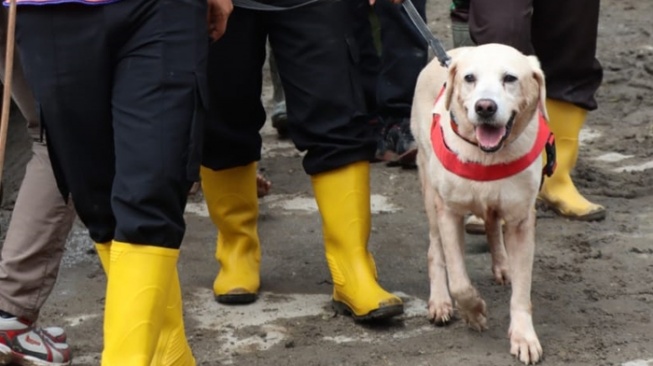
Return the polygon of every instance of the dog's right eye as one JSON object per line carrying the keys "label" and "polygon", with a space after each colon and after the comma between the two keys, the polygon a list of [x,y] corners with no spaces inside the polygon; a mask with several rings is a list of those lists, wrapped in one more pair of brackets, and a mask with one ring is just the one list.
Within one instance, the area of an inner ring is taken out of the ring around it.
{"label": "dog's right eye", "polygon": [[517,77],[513,75],[507,74],[505,76],[504,74],[503,81],[505,83],[512,83],[516,81],[517,81]]}
{"label": "dog's right eye", "polygon": [[472,74],[468,74],[464,76],[464,80],[468,83],[472,83],[476,81],[476,79],[474,75]]}

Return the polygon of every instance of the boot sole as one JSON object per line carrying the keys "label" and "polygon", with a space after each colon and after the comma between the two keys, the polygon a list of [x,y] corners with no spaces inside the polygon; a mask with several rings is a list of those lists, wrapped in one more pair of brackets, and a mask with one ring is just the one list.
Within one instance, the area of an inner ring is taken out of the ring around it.
{"label": "boot sole", "polygon": [[565,214],[559,209],[554,205],[550,203],[544,199],[538,197],[536,203],[536,207],[545,211],[549,210],[554,212],[558,215],[565,218],[572,220],[588,222],[597,221],[603,221],[606,217],[606,208],[601,208],[583,215],[571,215]]}
{"label": "boot sole", "polygon": [[472,235],[486,235],[485,225],[475,224],[466,224],[464,225],[465,231],[466,233]]}
{"label": "boot sole", "polygon": [[252,303],[256,301],[258,297],[258,295],[254,293],[245,293],[243,294],[233,294],[215,295],[215,300],[219,303],[227,305],[239,305],[248,304]]}
{"label": "boot sole", "polygon": [[45,361],[32,356],[20,353],[16,353],[7,346],[3,344],[0,348],[0,365],[30,366],[68,366],[72,364],[72,360],[65,362]]}
{"label": "boot sole", "polygon": [[392,305],[390,306],[385,306],[374,310],[364,315],[359,316],[354,313],[349,306],[344,303],[333,300],[332,302],[332,306],[336,313],[343,315],[351,316],[355,321],[364,322],[376,321],[381,320],[389,319],[396,316],[402,315],[404,312],[404,308],[403,304]]}

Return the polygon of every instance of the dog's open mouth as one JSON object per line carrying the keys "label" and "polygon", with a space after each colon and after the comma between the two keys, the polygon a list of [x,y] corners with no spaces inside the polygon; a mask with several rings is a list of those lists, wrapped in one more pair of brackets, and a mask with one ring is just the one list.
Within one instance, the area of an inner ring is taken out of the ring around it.
{"label": "dog's open mouth", "polygon": [[514,120],[515,115],[514,112],[506,126],[496,126],[488,124],[482,124],[476,127],[475,130],[476,139],[481,150],[485,152],[496,152],[502,147],[503,143],[510,133]]}

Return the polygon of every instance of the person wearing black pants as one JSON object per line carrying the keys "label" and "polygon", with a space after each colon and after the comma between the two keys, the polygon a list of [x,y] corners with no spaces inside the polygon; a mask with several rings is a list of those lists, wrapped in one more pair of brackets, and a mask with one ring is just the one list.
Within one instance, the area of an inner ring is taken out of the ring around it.
{"label": "person wearing black pants", "polygon": [[379,20],[368,0],[350,0],[349,4],[351,8],[352,16],[352,21],[351,25],[354,38],[358,47],[358,52],[360,60],[357,69],[359,73],[364,95],[366,109],[369,121],[374,124],[381,121],[375,121],[378,117],[378,107],[377,94],[379,75],[381,66],[380,31]]}
{"label": "person wearing black pants", "polygon": [[[372,99],[375,102],[367,102],[370,113],[378,115],[380,126],[378,133],[377,159],[413,168],[416,148],[410,129],[410,115],[415,85],[417,77],[428,61],[428,45],[411,21],[401,4],[396,4],[389,1],[377,1],[373,6],[369,6],[369,0],[351,0],[354,23],[355,38],[360,48],[361,57],[371,61],[360,63],[359,70],[364,77],[364,84],[368,100]],[[376,56],[369,18],[370,8],[379,20],[381,33],[380,42],[381,47],[380,56]],[[414,5],[424,20],[426,19],[425,10],[426,0],[412,0]]]}
{"label": "person wearing black pants", "polygon": [[539,200],[559,214],[570,219],[585,220],[603,220],[607,212],[603,206],[590,202],[579,193],[570,176],[578,157],[580,131],[586,119],[586,113],[598,107],[594,96],[602,81],[602,66],[596,58],[597,34],[600,0],[581,0],[575,1],[553,0],[503,0],[491,1],[471,0],[469,10],[469,25],[471,37],[476,44],[501,43],[512,46],[524,53],[537,55],[546,76],[547,90],[547,108],[550,126],[556,137],[557,169],[553,175],[544,181]]}
{"label": "person wearing black pants", "polygon": [[128,0],[93,5],[55,2],[40,6],[19,5],[17,24],[17,39],[26,75],[39,105],[53,168],[62,199],[72,197],[77,213],[89,230],[108,278],[104,320],[104,343],[101,365],[139,366],[158,365],[193,366],[195,362],[184,333],[179,282],[176,265],[185,228],[183,214],[189,188],[198,179],[202,120],[206,111],[202,98],[206,95],[207,15],[207,0]]}
{"label": "person wearing black pants", "polygon": [[374,320],[392,317],[403,313],[403,304],[399,298],[383,289],[377,282],[375,264],[367,248],[371,219],[370,206],[369,161],[374,154],[375,142],[367,124],[360,81],[355,65],[358,60],[358,52],[348,27],[342,26],[351,20],[347,0],[306,2],[298,1],[276,1],[268,4],[281,6],[300,5],[295,8],[279,11],[256,10],[236,7],[229,20],[225,36],[209,48],[209,81],[210,107],[205,134],[203,162],[201,172],[203,189],[210,215],[218,230],[216,257],[221,266],[213,287],[217,302],[233,304],[256,301],[260,283],[260,243],[257,231],[258,203],[256,192],[256,162],[261,158],[261,137],[259,132],[265,121],[265,112],[261,101],[262,73],[268,39],[275,58],[285,93],[288,117],[288,134],[298,149],[306,152],[303,161],[304,170],[310,176],[323,224],[325,253],[333,281],[334,307],[360,320]]}

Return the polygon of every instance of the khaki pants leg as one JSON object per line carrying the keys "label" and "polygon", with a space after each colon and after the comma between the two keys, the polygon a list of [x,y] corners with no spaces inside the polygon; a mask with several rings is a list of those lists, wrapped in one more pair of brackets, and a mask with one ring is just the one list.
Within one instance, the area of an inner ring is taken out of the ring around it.
{"label": "khaki pants leg", "polygon": [[65,243],[75,217],[75,212],[70,202],[66,204],[57,187],[45,144],[33,143],[33,156],[27,165],[24,179],[19,191],[4,244],[2,248],[0,262],[0,309],[15,315],[32,321],[36,319],[43,304],[51,292],[56,281],[62,256],[64,251]]}
{"label": "khaki pants leg", "polygon": [[[18,53],[16,52],[14,60],[14,64],[12,80],[12,98],[20,110],[27,123],[32,135],[38,134],[40,125],[39,124],[40,119],[38,113],[34,97],[29,87],[25,78]],[[0,78],[4,84],[5,76],[6,35],[7,23],[7,9],[1,7],[0,12]]]}

